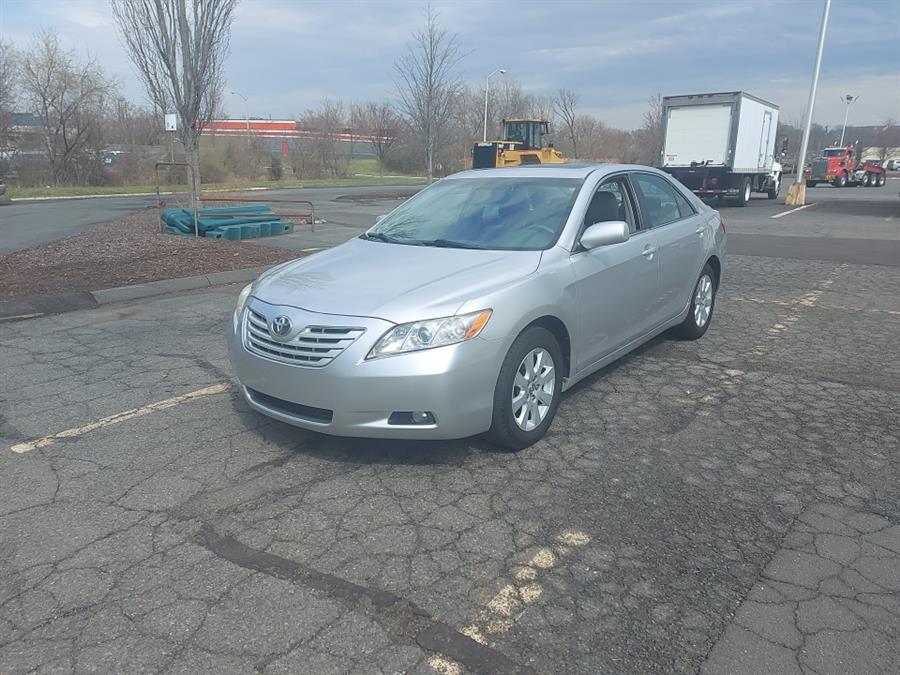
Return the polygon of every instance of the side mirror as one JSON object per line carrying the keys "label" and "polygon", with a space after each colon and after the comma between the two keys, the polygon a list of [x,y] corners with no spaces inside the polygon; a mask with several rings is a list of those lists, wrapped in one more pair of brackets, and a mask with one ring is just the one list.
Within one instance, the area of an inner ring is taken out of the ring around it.
{"label": "side mirror", "polygon": [[375,221],[375,225],[384,219],[387,216],[383,214],[381,215],[376,216]]}
{"label": "side mirror", "polygon": [[622,221],[606,221],[593,224],[586,229],[582,235],[580,241],[581,245],[588,249],[598,248],[596,247],[626,242],[630,237],[630,232],[628,224]]}

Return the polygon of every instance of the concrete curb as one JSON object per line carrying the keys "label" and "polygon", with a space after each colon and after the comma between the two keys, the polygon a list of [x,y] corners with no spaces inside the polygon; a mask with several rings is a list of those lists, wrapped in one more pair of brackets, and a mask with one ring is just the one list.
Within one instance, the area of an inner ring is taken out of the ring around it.
{"label": "concrete curb", "polygon": [[169,293],[253,280],[270,266],[264,266],[202,275],[149,282],[142,284],[106,289],[90,292],[98,305],[139,299]]}
{"label": "concrete curb", "polygon": [[87,292],[80,292],[33,296],[7,301],[0,301],[0,323],[90,308],[112,303],[121,302],[157,296],[180,291],[192,290],[242,282],[252,281],[271,266],[256,267],[159,281]]}

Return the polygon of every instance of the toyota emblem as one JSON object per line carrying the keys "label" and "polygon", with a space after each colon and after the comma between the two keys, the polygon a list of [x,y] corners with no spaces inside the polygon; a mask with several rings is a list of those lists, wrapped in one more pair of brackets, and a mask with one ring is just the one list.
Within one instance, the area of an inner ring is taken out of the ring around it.
{"label": "toyota emblem", "polygon": [[278,316],[272,321],[271,328],[272,332],[277,336],[282,338],[287,336],[290,333],[292,326],[290,319],[286,316]]}

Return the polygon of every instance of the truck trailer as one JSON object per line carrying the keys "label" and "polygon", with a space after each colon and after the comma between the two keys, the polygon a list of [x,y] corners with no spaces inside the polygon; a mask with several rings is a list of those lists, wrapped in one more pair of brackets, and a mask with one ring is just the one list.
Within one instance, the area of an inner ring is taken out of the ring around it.
{"label": "truck trailer", "polygon": [[777,198],[781,184],[782,168],[775,155],[784,152],[785,148],[776,148],[779,107],[745,92],[716,93],[663,97],[663,138],[660,167],[702,198],[735,198],[739,206],[746,206],[753,192],[765,193],[770,200]]}

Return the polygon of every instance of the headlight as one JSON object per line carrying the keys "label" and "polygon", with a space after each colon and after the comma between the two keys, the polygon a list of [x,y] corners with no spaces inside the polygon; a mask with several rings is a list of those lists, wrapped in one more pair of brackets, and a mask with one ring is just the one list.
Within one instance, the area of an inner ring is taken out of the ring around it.
{"label": "headlight", "polygon": [[249,298],[251,290],[253,284],[252,283],[245,286],[241,291],[238,296],[234,312],[235,316],[239,316],[243,310],[248,298]]}
{"label": "headlight", "polygon": [[492,314],[492,310],[488,309],[467,314],[408,323],[395,326],[382,336],[368,354],[367,359],[379,358],[407,352],[417,351],[455,344],[476,337],[485,326]]}

